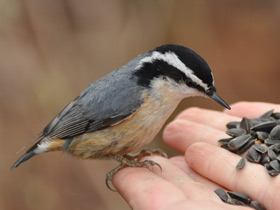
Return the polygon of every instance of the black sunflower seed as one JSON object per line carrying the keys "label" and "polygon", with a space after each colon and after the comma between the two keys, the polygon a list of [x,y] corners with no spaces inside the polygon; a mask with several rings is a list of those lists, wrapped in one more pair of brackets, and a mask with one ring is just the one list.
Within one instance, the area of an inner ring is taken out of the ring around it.
{"label": "black sunflower seed", "polygon": [[246,134],[246,131],[244,129],[238,128],[230,128],[232,129],[228,129],[226,132],[229,136],[236,137]]}
{"label": "black sunflower seed", "polygon": [[270,157],[271,160],[273,160],[277,159],[277,155],[276,154],[271,147],[269,149],[268,147],[268,152],[267,152],[269,157]]}
{"label": "black sunflower seed", "polygon": [[248,133],[250,133],[250,130],[252,126],[252,122],[248,119],[249,118],[243,117],[242,121],[240,123],[240,128],[243,129]]}
{"label": "black sunflower seed", "polygon": [[231,139],[232,141],[232,138],[225,138],[221,139],[217,142],[224,144],[228,144]]}
{"label": "black sunflower seed", "polygon": [[246,155],[247,160],[249,160],[251,162],[260,162],[262,156],[261,153],[260,153],[253,148],[251,148]]}
{"label": "black sunflower seed", "polygon": [[241,201],[237,199],[231,198],[230,197],[227,203],[234,205],[245,206],[247,205]]}
{"label": "black sunflower seed", "polygon": [[272,116],[274,110],[272,110],[274,109],[270,110],[261,115],[260,118],[264,118],[267,119]]}
{"label": "black sunflower seed", "polygon": [[251,122],[253,127],[262,123],[267,122],[272,120],[269,119],[259,118],[255,118],[250,120]]}
{"label": "black sunflower seed", "polygon": [[265,164],[264,167],[265,167],[267,171],[273,170],[273,169],[270,165],[269,163]]}
{"label": "black sunflower seed", "polygon": [[228,194],[230,197],[240,201],[246,204],[250,204],[251,200],[249,196],[245,194],[236,192],[228,192]]}
{"label": "black sunflower seed", "polygon": [[255,150],[261,153],[266,153],[268,149],[269,148],[262,146],[264,145],[258,144],[254,144],[253,147]]}
{"label": "black sunflower seed", "polygon": [[232,122],[230,122],[226,124],[226,126],[228,129],[235,128],[239,128],[240,126],[240,122],[234,121]]}
{"label": "black sunflower seed", "polygon": [[279,175],[279,172],[273,169],[271,170],[269,170],[268,173],[270,176],[275,176]]}
{"label": "black sunflower seed", "polygon": [[240,169],[244,168],[246,161],[245,163],[245,159],[246,158],[242,157],[236,166],[236,169]]}
{"label": "black sunflower seed", "polygon": [[263,165],[267,164],[271,161],[270,160],[269,156],[265,155],[267,156],[262,156],[260,163]]}
{"label": "black sunflower seed", "polygon": [[228,146],[228,144],[223,144],[222,143],[221,148],[223,148],[227,150],[231,151]]}
{"label": "black sunflower seed", "polygon": [[276,160],[278,159],[274,160],[269,163],[272,168],[278,172],[280,172],[280,164],[278,160]]}
{"label": "black sunflower seed", "polygon": [[246,144],[250,139],[250,135],[249,134],[245,135],[236,137],[229,141],[228,146],[231,150],[236,150],[240,148]]}
{"label": "black sunflower seed", "polygon": [[247,143],[242,147],[239,149],[235,151],[233,151],[237,154],[242,154],[246,151],[254,144],[256,139],[252,137],[251,137]]}
{"label": "black sunflower seed", "polygon": [[269,134],[269,133],[261,131],[257,131],[256,134],[257,138],[262,141],[263,141],[268,138]]}
{"label": "black sunflower seed", "polygon": [[224,189],[219,188],[214,191],[222,201],[227,202],[229,197],[227,193],[225,192],[227,191],[222,190]]}
{"label": "black sunflower seed", "polygon": [[250,207],[254,208],[256,210],[267,210],[259,203],[261,202],[255,201],[251,201]]}
{"label": "black sunflower seed", "polygon": [[263,142],[268,145],[272,145],[280,143],[280,140],[274,140],[267,138],[269,139],[267,139]]}
{"label": "black sunflower seed", "polygon": [[266,121],[268,122],[261,123],[257,125],[252,127],[251,130],[256,131],[260,131],[269,132],[278,124],[274,121]]}
{"label": "black sunflower seed", "polygon": [[273,112],[272,117],[276,119],[280,119],[280,112],[276,112],[278,113],[274,113]]}
{"label": "black sunflower seed", "polygon": [[279,153],[280,151],[280,143],[277,143],[272,145],[268,148],[271,148],[275,153]]}
{"label": "black sunflower seed", "polygon": [[279,141],[280,137],[280,125],[278,125],[274,127],[271,131],[269,135],[269,138],[273,140],[277,140],[278,139]]}

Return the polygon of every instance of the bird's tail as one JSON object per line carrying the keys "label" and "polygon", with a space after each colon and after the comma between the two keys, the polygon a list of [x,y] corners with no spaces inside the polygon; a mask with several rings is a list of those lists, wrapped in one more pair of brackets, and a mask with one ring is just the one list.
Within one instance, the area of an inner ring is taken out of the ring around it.
{"label": "bird's tail", "polygon": [[36,142],[31,148],[27,150],[27,152],[16,161],[11,168],[11,170],[12,170],[17,167],[22,163],[26,161],[35,155],[36,155],[35,150],[36,149],[38,144],[43,137],[43,133],[39,133],[36,137],[32,139],[29,143],[22,148],[19,152],[23,150],[29,145],[34,142]]}
{"label": "bird's tail", "polygon": [[[11,168],[11,170],[12,170],[17,167],[22,163],[28,160],[35,155],[51,151],[60,151],[64,149],[67,150],[65,147],[65,142],[67,142],[67,140],[63,139],[47,139],[49,138],[42,136],[44,135],[41,135],[37,137],[38,141],[21,157],[17,160]],[[67,147],[69,146],[69,143],[67,143],[66,146]]]}
{"label": "bird's tail", "polygon": [[35,155],[37,154],[34,152],[34,148],[33,150],[31,150],[27,152],[15,162],[11,168],[11,170],[12,170],[17,167],[22,163],[26,161]]}

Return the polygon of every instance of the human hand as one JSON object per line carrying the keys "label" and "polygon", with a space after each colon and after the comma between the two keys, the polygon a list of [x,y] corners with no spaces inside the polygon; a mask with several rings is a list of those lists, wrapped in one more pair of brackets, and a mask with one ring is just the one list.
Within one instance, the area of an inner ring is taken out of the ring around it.
{"label": "human hand", "polygon": [[214,190],[220,187],[247,194],[254,200],[258,200],[269,209],[278,209],[280,205],[278,197],[278,188],[280,181],[279,177],[270,177],[262,165],[247,163],[246,167],[239,172],[234,168],[241,157],[219,147],[217,141],[228,136],[223,132],[226,130],[225,123],[232,121],[240,121],[243,116],[250,118],[257,117],[266,111],[273,108],[277,111],[280,111],[280,106],[271,104],[261,103],[238,103],[233,105],[231,111],[219,112],[195,108],[187,109],[168,125],[164,132],[164,141],[170,146],[184,153],[185,157],[181,156],[168,159],[154,156],[148,158],[159,163],[163,169],[161,173],[160,169],[154,168],[152,172],[143,168],[126,168],[117,173],[114,177],[114,184],[116,188],[126,200],[133,209],[201,209],[251,209],[245,207],[228,205],[224,203],[215,195]]}

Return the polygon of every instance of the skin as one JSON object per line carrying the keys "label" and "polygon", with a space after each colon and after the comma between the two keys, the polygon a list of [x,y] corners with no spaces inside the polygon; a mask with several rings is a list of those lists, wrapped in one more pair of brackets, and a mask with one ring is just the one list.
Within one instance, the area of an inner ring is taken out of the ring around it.
{"label": "skin", "polygon": [[172,122],[164,129],[163,140],[167,145],[176,149],[185,155],[165,159],[157,156],[143,158],[155,161],[160,164],[162,168],[162,172],[155,166],[152,171],[142,168],[134,168],[128,167],[123,169],[116,174],[113,179],[113,183],[116,189],[132,208],[136,210],[159,209],[165,210],[170,209],[193,209],[200,210],[209,209],[213,210],[242,209],[252,209],[247,207],[235,206],[223,203],[213,192],[216,188],[223,188],[227,190],[248,194],[252,199],[261,202],[268,210],[275,210],[279,209],[280,203],[280,176],[274,177],[270,177],[264,167],[260,165],[247,162],[245,167],[239,171],[235,169],[236,164],[241,160],[239,156],[219,147],[217,141],[221,138],[227,137],[225,123],[232,121],[240,121],[243,116],[250,118],[258,117],[265,112],[273,108],[275,112],[280,112],[280,105],[266,103],[252,102],[239,102],[231,106],[233,110],[229,111],[219,112],[196,108],[189,108],[184,111]]}

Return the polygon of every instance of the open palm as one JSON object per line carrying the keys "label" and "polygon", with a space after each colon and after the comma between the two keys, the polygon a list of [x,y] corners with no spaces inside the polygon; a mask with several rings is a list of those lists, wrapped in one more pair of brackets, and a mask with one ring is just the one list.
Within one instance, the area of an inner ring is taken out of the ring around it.
{"label": "open palm", "polygon": [[239,156],[219,147],[217,141],[228,136],[225,133],[227,123],[231,121],[240,121],[243,116],[250,118],[257,117],[269,110],[280,111],[280,105],[264,103],[258,103],[240,102],[231,106],[233,110],[221,112],[195,108],[191,108],[184,111],[172,122],[167,126],[164,132],[163,138],[166,144],[185,154],[184,156],[173,157],[169,159],[155,156],[146,158],[155,161],[161,165],[162,171],[155,166],[152,171],[142,168],[126,168],[117,173],[114,177],[113,182],[116,188],[133,209],[177,209],[196,209],[194,210],[205,209],[221,210],[230,209],[252,209],[247,207],[234,206],[223,203],[214,192],[215,189],[220,188],[247,194],[254,200],[261,202],[267,209],[274,210],[279,209],[280,203],[279,197],[280,181],[280,177],[270,177],[263,166],[251,163],[247,163],[244,169],[236,171],[235,166],[241,160]]}

